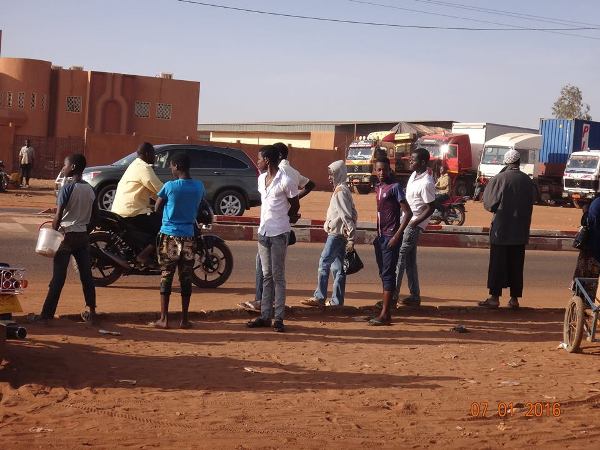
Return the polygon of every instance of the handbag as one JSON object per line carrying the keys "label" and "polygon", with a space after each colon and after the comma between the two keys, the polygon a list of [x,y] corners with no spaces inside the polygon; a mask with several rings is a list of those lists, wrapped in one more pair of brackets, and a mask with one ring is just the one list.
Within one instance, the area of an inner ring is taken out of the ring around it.
{"label": "handbag", "polygon": [[297,242],[296,236],[294,230],[291,230],[288,237],[288,246],[292,246],[293,245]]}
{"label": "handbag", "polygon": [[347,275],[353,274],[359,271],[364,268],[364,265],[358,254],[356,250],[353,250],[345,254],[344,263],[344,270]]}
{"label": "handbag", "polygon": [[589,230],[587,226],[581,226],[578,231],[573,241],[572,246],[577,249],[581,250],[581,249],[585,248],[586,245],[589,237]]}

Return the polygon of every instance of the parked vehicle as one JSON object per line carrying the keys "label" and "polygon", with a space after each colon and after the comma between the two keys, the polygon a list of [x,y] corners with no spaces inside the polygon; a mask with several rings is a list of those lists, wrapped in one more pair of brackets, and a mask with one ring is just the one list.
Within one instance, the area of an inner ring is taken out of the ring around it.
{"label": "parked vehicle", "polygon": [[[520,155],[520,169],[531,178],[537,186],[538,173],[536,172],[540,149],[542,145],[542,136],[538,134],[528,133],[507,133],[492,139],[485,143],[481,158],[478,181],[485,187],[491,178],[498,174],[505,166],[504,161],[504,155],[510,150],[517,150]],[[539,187],[537,198],[539,201]]]}
{"label": "parked vehicle", "polygon": [[0,159],[0,192],[5,192],[8,188],[9,181],[10,177],[9,176],[6,172],[5,170],[5,166],[4,162]]}
{"label": "parked vehicle", "polygon": [[546,176],[553,181],[553,186],[559,185],[553,192],[558,191],[557,197],[572,201],[576,203],[586,198],[593,198],[598,189],[597,151],[589,149],[600,149],[600,122],[577,120],[553,119],[541,119],[540,124],[540,130],[544,137],[544,144],[542,148],[541,157],[542,168]]}
{"label": "parked vehicle", "polygon": [[[161,273],[154,254],[154,261],[148,265],[142,265],[136,260],[136,256],[146,246],[147,236],[138,230],[125,223],[121,217],[109,211],[101,210],[90,237],[90,250],[93,280],[96,286],[107,286],[117,281],[121,276],[134,275],[143,275],[157,276]],[[205,212],[197,218],[203,226],[197,228],[197,247],[193,271],[192,280],[195,285],[202,288],[215,288],[226,282],[233,270],[233,256],[225,241],[216,235],[203,234],[203,230],[209,229],[212,222],[212,213]]]}
{"label": "parked vehicle", "polygon": [[[249,208],[260,205],[260,197],[257,186],[258,168],[242,150],[222,147],[177,144],[167,144],[165,145],[155,145],[156,159],[154,166],[155,173],[164,182],[169,181],[172,177],[169,164],[174,153],[185,152],[189,154],[191,161],[190,175],[194,178],[202,181],[206,189],[206,197],[216,213],[221,215],[240,216]],[[118,182],[131,162],[137,157],[136,153],[132,153],[108,166],[87,167],[83,174],[83,180],[87,181],[95,190],[99,208],[103,210],[110,210],[115,195]],[[60,173],[55,183],[58,190],[65,181]]]}
{"label": "parked vehicle", "polygon": [[577,152],[573,152],[570,156],[567,162],[563,177],[564,187],[563,197],[568,198],[578,205],[583,202],[592,200],[600,190],[599,188],[600,172],[600,149],[596,150],[590,150]]}
{"label": "parked vehicle", "polygon": [[433,127],[412,123],[401,122],[389,131],[380,131],[371,133],[367,136],[362,136],[352,142],[348,148],[346,160],[347,174],[347,184],[361,194],[368,194],[377,183],[377,178],[374,172],[374,163],[379,154],[383,154],[389,158],[392,171],[397,180],[405,183],[410,175],[409,160],[411,150],[415,149],[417,140],[422,135],[437,133],[442,133],[445,129],[438,127]]}
{"label": "parked vehicle", "polygon": [[440,224],[443,220],[444,224],[460,226],[463,225],[466,219],[465,202],[471,198],[467,196],[455,196],[450,198],[442,203],[442,209],[436,208],[430,219],[430,223],[434,225]]}
{"label": "parked vehicle", "polygon": [[453,193],[459,196],[473,195],[478,168],[484,143],[489,140],[500,135],[511,132],[535,132],[536,130],[526,128],[490,123],[467,123],[457,122],[453,124],[451,133],[434,134],[421,137],[417,142],[417,146],[425,148],[429,151],[431,159],[430,165],[434,168],[444,163],[448,168],[448,173],[451,177]]}

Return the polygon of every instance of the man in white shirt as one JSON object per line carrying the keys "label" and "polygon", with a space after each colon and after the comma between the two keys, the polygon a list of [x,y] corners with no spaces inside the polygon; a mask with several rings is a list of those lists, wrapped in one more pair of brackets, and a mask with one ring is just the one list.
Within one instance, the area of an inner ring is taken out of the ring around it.
{"label": "man in white shirt", "polygon": [[30,145],[30,141],[31,140],[27,139],[24,146],[20,149],[19,156],[19,160],[21,172],[21,187],[29,188],[29,183],[31,172],[33,166],[35,155],[34,148]]}
{"label": "man in white shirt", "polygon": [[258,179],[258,189],[261,195],[261,214],[258,232],[258,251],[262,267],[263,281],[263,289],[261,303],[261,317],[247,323],[249,328],[270,327],[272,315],[275,319],[273,327],[276,332],[284,332],[285,290],[285,260],[289,236],[291,229],[290,222],[295,223],[298,219],[299,204],[297,187],[292,180],[279,169],[280,155],[277,149],[273,146],[265,146],[260,150],[257,162],[258,169],[263,172]]}
{"label": "man in white shirt", "polygon": [[420,234],[425,230],[434,211],[435,193],[435,183],[428,167],[430,155],[426,149],[420,148],[412,152],[410,158],[410,168],[413,172],[408,180],[406,190],[406,199],[413,214],[412,218],[404,232],[396,271],[396,285],[394,293],[394,302],[397,303],[403,276],[406,270],[410,295],[401,302],[408,306],[419,306],[421,301],[417,265],[417,246]]}
{"label": "man in white shirt", "polygon": [[[288,148],[283,142],[279,142],[272,145],[280,152],[281,161],[278,166],[279,170],[289,177],[298,188],[298,199],[301,199],[309,193],[316,187],[315,183],[308,178],[299,173],[296,169],[291,166],[288,159]],[[248,301],[240,303],[239,306],[247,311],[256,312],[260,312],[261,309],[260,304],[262,296],[263,286],[262,268],[259,255],[257,253],[256,260],[256,289],[254,301]]]}

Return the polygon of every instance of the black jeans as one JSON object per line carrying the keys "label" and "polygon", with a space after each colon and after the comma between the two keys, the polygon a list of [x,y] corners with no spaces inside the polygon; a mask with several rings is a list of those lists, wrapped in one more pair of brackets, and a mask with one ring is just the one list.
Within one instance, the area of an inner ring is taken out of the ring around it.
{"label": "black jeans", "polygon": [[53,276],[49,286],[49,290],[43,306],[41,316],[48,319],[52,319],[55,314],[61,292],[65,282],[70,256],[73,255],[77,263],[83,290],[86,305],[91,308],[96,308],[96,293],[91,271],[89,238],[87,232],[71,232],[65,234],[64,240],[61,244],[54,257],[53,262]]}

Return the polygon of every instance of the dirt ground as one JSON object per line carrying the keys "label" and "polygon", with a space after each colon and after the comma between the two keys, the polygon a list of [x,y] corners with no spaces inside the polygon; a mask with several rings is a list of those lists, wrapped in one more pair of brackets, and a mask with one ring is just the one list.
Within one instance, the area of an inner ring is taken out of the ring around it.
{"label": "dirt ground", "polygon": [[[31,181],[32,189],[11,190],[7,193],[0,195],[0,208],[20,208],[29,207],[41,210],[55,206],[55,197],[53,191],[53,180],[36,180]],[[581,211],[575,208],[541,206],[535,205],[532,221],[532,229],[569,231],[577,229],[580,223]],[[331,193],[322,191],[315,191],[301,201],[301,213],[303,218],[318,219],[324,219]],[[359,221],[376,222],[376,207],[374,193],[367,195],[354,194],[354,199],[359,216]],[[467,205],[467,209],[465,226],[490,226],[491,214],[484,210],[481,202],[475,202],[469,201]],[[253,208],[245,212],[245,216],[260,217],[260,208]]]}
{"label": "dirt ground", "polygon": [[[242,316],[195,321],[194,330],[154,330],[135,320],[105,322],[101,326],[122,336],[101,336],[96,328],[62,319],[48,327],[30,326],[31,340],[8,344],[7,359],[0,368],[0,436],[14,448],[156,448],[427,448],[496,448],[501,447],[596,448],[600,432],[600,346],[587,345],[583,354],[569,354],[556,348],[561,336],[562,314],[544,311],[434,313],[401,312],[391,327],[370,328],[358,316],[299,314],[289,318],[287,332],[283,335],[267,330],[246,330]],[[449,330],[459,322],[471,331],[462,335]]]}

